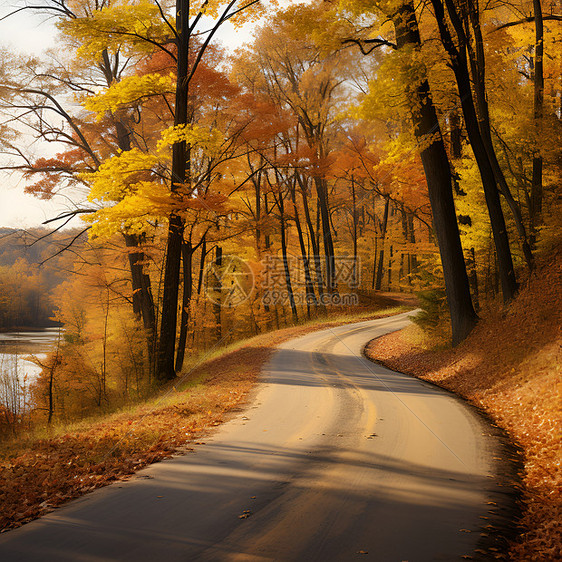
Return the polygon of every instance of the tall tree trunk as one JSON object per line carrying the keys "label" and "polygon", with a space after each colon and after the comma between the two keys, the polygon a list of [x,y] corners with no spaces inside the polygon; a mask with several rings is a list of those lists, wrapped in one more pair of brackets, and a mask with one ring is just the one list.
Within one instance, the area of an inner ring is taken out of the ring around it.
{"label": "tall tree trunk", "polygon": [[[534,260],[519,203],[514,199],[502,169],[497,158],[491,135],[491,125],[485,79],[486,74],[484,44],[480,24],[480,16],[478,6],[473,0],[469,0],[464,6],[466,26],[471,25],[475,44],[473,48],[468,40],[465,40],[471,68],[474,87],[479,129],[499,188],[509,207],[515,223],[524,257],[530,271],[534,268]],[[464,35],[464,30],[459,28],[456,33]],[[452,8],[452,3],[448,2],[447,6]],[[457,26],[461,24],[459,19]]]}
{"label": "tall tree trunk", "polygon": [[388,267],[387,271],[388,275],[388,291],[391,291],[392,277],[392,271],[393,251],[393,247],[391,243],[389,250]]}
{"label": "tall tree trunk", "polygon": [[215,266],[217,270],[217,275],[214,276],[214,284],[213,288],[216,295],[219,295],[218,299],[213,303],[213,311],[215,318],[215,342],[220,342],[222,338],[222,295],[223,293],[222,276],[220,272],[223,265],[223,252],[222,247],[216,245],[215,254]]}
{"label": "tall tree trunk", "polygon": [[[169,217],[169,222],[164,273],[162,309],[155,376],[161,381],[172,380],[175,376],[175,370],[174,366],[181,257],[184,228],[184,222],[180,215],[172,211]],[[187,79],[188,75],[189,31],[189,10],[185,0],[176,0],[177,44],[177,76],[174,125],[186,125],[188,120],[188,88]],[[176,192],[184,186],[189,175],[189,166],[190,152],[185,142],[175,143],[172,147],[172,168],[171,191]]]}
{"label": "tall tree trunk", "polygon": [[[399,282],[406,275],[408,284],[411,284],[410,273],[410,256],[409,251],[401,252],[401,258],[399,274]],[[401,216],[401,220],[402,230],[404,241],[405,249],[408,250],[409,235],[408,230],[408,224],[405,210],[403,203],[399,208]]]}
{"label": "tall tree trunk", "polygon": [[381,237],[381,248],[379,254],[375,286],[375,290],[381,290],[382,286],[383,273],[384,261],[384,249],[388,220],[390,204],[390,198],[387,197],[385,200],[385,205],[384,209],[383,218],[380,225]]}
{"label": "tall tree trunk", "polygon": [[[271,246],[271,238],[269,232],[267,232],[264,237],[264,250],[267,251]],[[268,192],[264,193],[264,210],[266,215],[269,215],[270,210],[269,207],[267,193]]]}
{"label": "tall tree trunk", "polygon": [[451,159],[460,159],[462,156],[462,129],[461,118],[458,110],[456,107],[449,113],[450,141]]}
{"label": "tall tree trunk", "polygon": [[357,268],[358,246],[358,231],[359,213],[357,209],[356,199],[355,182],[353,176],[351,178],[352,206],[352,243],[353,247],[354,267]]}
{"label": "tall tree trunk", "polygon": [[535,54],[534,77],[534,109],[535,131],[535,153],[533,157],[533,169],[531,193],[531,206],[530,211],[532,228],[534,229],[540,221],[542,210],[543,186],[543,160],[539,149],[542,130],[542,123],[544,108],[544,72],[543,68],[544,48],[544,34],[542,9],[540,0],[533,0],[533,4],[535,25]]}
{"label": "tall tree trunk", "polygon": [[[497,254],[499,271],[504,302],[509,302],[516,294],[517,286],[506,226],[499,195],[495,174],[479,127],[477,114],[472,93],[466,53],[466,44],[457,49],[453,41],[447,26],[443,5],[440,0],[431,0],[433,5],[443,44],[451,59],[451,64],[457,83],[465,123],[470,143],[480,172]],[[449,13],[453,18],[456,14],[453,5]],[[447,5],[451,4],[450,0],[446,0]]]}
{"label": "tall tree trunk", "polygon": [[377,263],[378,241],[378,236],[377,238],[376,233],[375,231],[374,236],[373,261],[372,272],[372,276],[371,289],[373,290],[375,289],[375,285],[377,272]]}
{"label": "tall tree trunk", "polygon": [[55,355],[52,359],[52,363],[49,369],[48,397],[48,417],[47,424],[50,425],[54,414],[54,377],[56,368],[60,362],[61,326],[58,330]]}
{"label": "tall tree trunk", "polygon": [[[255,240],[257,257],[260,262],[263,257],[262,228],[261,224],[262,212],[261,190],[262,180],[262,173],[260,169],[256,174],[252,176],[252,182],[254,186],[255,208]],[[267,318],[269,315],[270,309],[269,305],[263,302],[263,297],[261,302]],[[263,165],[263,156],[260,164]],[[248,160],[250,163],[250,157],[248,154]]]}
{"label": "tall tree trunk", "polygon": [[199,269],[197,289],[197,295],[200,295],[202,290],[203,278],[204,273],[205,261],[207,253],[207,240],[206,235],[204,235],[201,246],[201,253],[199,265]]}
{"label": "tall tree trunk", "polygon": [[327,184],[326,180],[316,175],[314,178],[318,199],[321,220],[322,234],[326,264],[326,287],[329,294],[336,290],[335,281],[335,261],[333,241],[330,217],[328,201]]}
{"label": "tall tree trunk", "polygon": [[469,278],[470,284],[472,288],[473,299],[476,311],[478,312],[479,308],[479,294],[478,279],[476,265],[475,250],[472,246],[469,251],[469,259],[467,260],[468,264],[469,272]]}
{"label": "tall tree trunk", "polygon": [[262,256],[262,240],[261,217],[261,171],[256,174],[252,176],[252,182],[254,186],[255,204],[255,232],[256,250],[258,258],[261,260]]}
{"label": "tall tree trunk", "polygon": [[322,295],[324,294],[323,287],[323,282],[320,258],[319,250],[310,211],[306,186],[302,175],[297,172],[297,179],[300,185],[306,224],[308,229],[310,243],[313,251],[313,258],[316,277],[316,281],[320,298],[320,302],[322,303]]}
{"label": "tall tree trunk", "polygon": [[[451,318],[453,346],[466,338],[475,325],[477,317],[472,304],[469,285],[455,212],[449,163],[427,80],[423,80],[411,87],[412,115],[415,136],[422,147],[420,155],[426,176],[435,232],[438,242],[443,269],[447,297]],[[413,2],[409,1],[402,5],[393,18],[398,48],[412,47],[418,51],[421,44]]]}
{"label": "tall tree trunk", "polygon": [[192,272],[192,258],[194,250],[191,241],[184,241],[182,245],[183,282],[182,305],[180,323],[180,331],[177,349],[175,369],[176,373],[180,373],[183,367],[189,320],[189,311],[192,294],[193,285]]}
{"label": "tall tree trunk", "polygon": [[144,262],[146,259],[137,235],[123,234],[125,242],[128,251],[128,255],[129,267],[131,272],[133,295],[133,310],[138,319],[142,319],[145,330],[147,334],[147,341],[150,365],[154,367],[154,359],[156,332],[156,323],[155,308],[151,288],[151,283],[149,275],[144,270]]}
{"label": "tall tree trunk", "polygon": [[[312,178],[316,189],[317,199],[317,223],[319,219],[321,225],[324,250],[326,270],[325,274],[326,292],[331,293],[337,291],[335,280],[335,260],[331,221],[328,198],[328,186],[326,178],[322,171],[318,169]],[[314,152],[318,162],[322,162],[326,156],[323,144],[323,128],[319,126],[315,126],[310,118],[305,111],[299,115],[299,122],[304,132],[308,146]],[[319,236],[321,226],[317,224],[317,233]],[[316,245],[320,245],[318,240]]]}
{"label": "tall tree trunk", "polygon": [[[409,213],[408,216],[409,242],[410,244],[415,245],[416,241],[414,225],[414,217],[412,213]],[[417,257],[416,253],[411,252],[410,255],[410,264],[411,272],[414,273],[417,271],[418,265]]]}
{"label": "tall tree trunk", "polygon": [[288,260],[286,236],[286,224],[284,210],[284,197],[283,193],[280,193],[278,198],[274,195],[277,201],[279,212],[281,236],[281,242],[282,254],[286,285],[292,314],[294,322],[298,322],[298,316],[292,285]]}
{"label": "tall tree trunk", "polygon": [[297,230],[302,259],[303,259],[303,266],[305,277],[306,297],[306,301],[308,317],[310,318],[310,308],[312,304],[316,309],[318,306],[318,301],[316,297],[310,271],[310,265],[303,234],[301,222],[299,216],[296,199],[296,187],[294,182],[291,188],[291,197],[293,206],[294,218]]}

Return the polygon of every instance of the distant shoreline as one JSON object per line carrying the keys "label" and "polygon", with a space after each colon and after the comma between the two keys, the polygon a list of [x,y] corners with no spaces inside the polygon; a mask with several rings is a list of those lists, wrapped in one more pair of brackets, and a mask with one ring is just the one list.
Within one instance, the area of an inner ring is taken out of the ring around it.
{"label": "distant shoreline", "polygon": [[35,331],[44,330],[50,328],[58,328],[63,326],[57,323],[51,323],[53,324],[34,326],[26,326],[8,327],[10,328],[2,327],[0,329],[0,333],[9,333],[20,332]]}

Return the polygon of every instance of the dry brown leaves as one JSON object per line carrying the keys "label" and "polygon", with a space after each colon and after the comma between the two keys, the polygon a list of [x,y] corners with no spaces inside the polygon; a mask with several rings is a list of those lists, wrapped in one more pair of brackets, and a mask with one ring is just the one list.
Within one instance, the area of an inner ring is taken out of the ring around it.
{"label": "dry brown leaves", "polygon": [[562,402],[562,251],[541,267],[522,290],[514,303],[505,311],[497,310],[488,312],[468,339],[455,349],[443,351],[429,351],[422,346],[413,346],[411,340],[420,336],[411,328],[401,333],[394,333],[372,342],[367,351],[369,356],[391,368],[434,382],[466,398],[489,413],[499,426],[506,430],[524,451],[525,473],[523,477],[525,506],[519,539],[512,544],[509,555],[512,560],[554,561],[562,558]]}
{"label": "dry brown leaves", "polygon": [[196,438],[202,431],[219,423],[225,412],[235,407],[245,396],[251,385],[251,372],[246,380],[226,380],[221,386],[211,383],[205,392],[199,387],[164,407],[140,410],[132,414],[115,415],[105,422],[95,424],[87,430],[73,432],[56,438],[37,441],[30,448],[3,462],[0,471],[0,503],[2,507],[0,526],[2,530],[13,528],[46,512],[73,498],[126,476],[149,464],[171,456],[174,451]]}

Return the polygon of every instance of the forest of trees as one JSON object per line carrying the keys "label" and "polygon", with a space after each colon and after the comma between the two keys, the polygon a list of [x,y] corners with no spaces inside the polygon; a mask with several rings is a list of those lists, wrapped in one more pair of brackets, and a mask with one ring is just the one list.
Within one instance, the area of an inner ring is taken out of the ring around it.
{"label": "forest of trees", "polygon": [[19,328],[33,328],[59,325],[54,321],[55,311],[55,302],[50,296],[55,289],[73,270],[74,257],[63,252],[68,243],[73,239],[75,250],[84,245],[82,240],[74,240],[78,233],[72,230],[53,234],[50,229],[36,228],[25,230],[6,228],[0,228],[0,330],[11,330]]}
{"label": "forest of trees", "polygon": [[[242,337],[325,314],[343,304],[364,303],[377,291],[445,290],[454,345],[465,339],[476,323],[478,309],[497,297],[508,303],[538,256],[559,243],[562,203],[560,188],[562,113],[562,8],[558,1],[520,0],[484,4],[467,0],[310,2],[268,7],[252,0],[161,3],[156,0],[47,0],[33,9],[58,20],[58,48],[41,60],[4,52],[0,70],[1,149],[11,162],[3,167],[25,175],[29,192],[45,200],[61,192],[77,203],[53,225],[60,227],[78,214],[84,221],[88,244],[67,244],[74,263],[55,291],[56,316],[65,326],[65,344],[48,372],[39,395],[55,380],[55,409],[68,415],[137,397],[182,372],[186,353],[209,349]],[[234,52],[226,52],[217,41],[225,22],[255,26],[254,41]],[[25,134],[61,149],[53,158],[29,158],[19,140]]]}

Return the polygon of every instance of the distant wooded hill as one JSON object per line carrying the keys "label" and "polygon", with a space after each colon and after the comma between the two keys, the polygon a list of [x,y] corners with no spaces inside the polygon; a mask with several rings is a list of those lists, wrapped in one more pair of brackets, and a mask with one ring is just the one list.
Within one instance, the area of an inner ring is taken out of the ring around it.
{"label": "distant wooded hill", "polygon": [[[79,233],[76,229],[54,232],[41,228],[26,230],[0,228],[0,330],[22,327],[42,327],[56,325],[52,319],[56,305],[51,298],[52,290],[71,273],[75,254],[64,250]],[[74,251],[79,250],[83,245],[86,238],[84,234],[71,245]]]}

